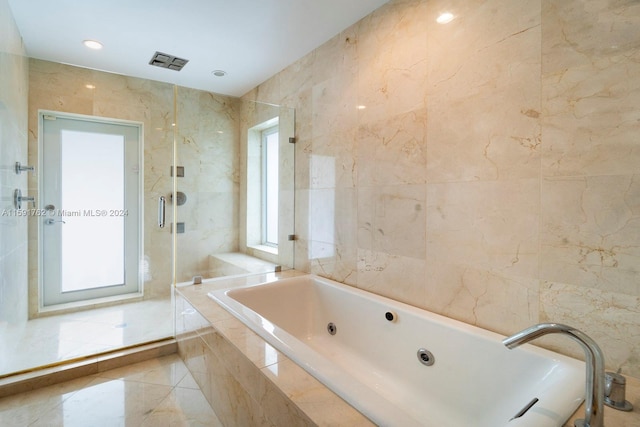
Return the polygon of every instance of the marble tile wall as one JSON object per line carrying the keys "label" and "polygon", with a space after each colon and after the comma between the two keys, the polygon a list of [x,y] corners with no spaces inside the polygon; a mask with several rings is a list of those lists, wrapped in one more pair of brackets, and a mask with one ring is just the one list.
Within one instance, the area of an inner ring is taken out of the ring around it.
{"label": "marble tile wall", "polygon": [[239,117],[240,103],[238,99],[179,86],[177,99],[178,123],[177,152],[177,164],[184,167],[184,177],[177,179],[178,191],[184,192],[187,198],[185,204],[177,207],[178,221],[185,223],[185,233],[177,235],[177,282],[190,281],[196,274],[209,278],[209,256],[213,254],[238,251],[240,173],[239,168]]}
{"label": "marble tile wall", "polygon": [[[157,200],[161,195],[167,198],[167,224],[172,224],[173,204],[170,197],[173,187],[170,172],[173,156],[174,126],[174,85],[113,74],[45,61],[31,59],[29,105],[29,160],[37,164],[38,128],[37,114],[40,109],[136,121],[144,123],[145,174],[144,179],[144,241],[145,298],[164,297],[170,295],[172,227],[157,228]],[[182,87],[178,87],[176,100],[178,132],[176,136],[178,157],[177,164],[185,168],[185,176],[177,179],[178,189],[187,195],[186,204],[177,207],[178,222],[185,222],[185,233],[177,235],[177,282],[188,281],[195,275],[205,275],[208,269],[208,256],[213,253],[235,251],[238,246],[238,193],[239,182],[238,111],[239,100],[228,97]],[[30,309],[32,314],[37,310],[37,232],[33,221],[30,237]],[[30,181],[30,191],[37,193],[37,174]]]}
{"label": "marble tile wall", "polygon": [[[297,156],[296,161],[296,267],[507,335],[538,322],[563,322],[577,327],[599,342],[606,356],[606,367],[640,378],[640,190],[637,168],[640,145],[640,2],[613,0],[393,0],[246,94],[244,99],[283,104],[296,109]],[[581,358],[582,350],[565,339],[553,339],[542,344]],[[451,11],[456,18],[446,25],[435,22],[442,11]]]}
{"label": "marble tile wall", "polygon": [[0,86],[0,273],[0,327],[7,322],[16,323],[27,319],[27,216],[19,216],[14,209],[14,189],[20,189],[25,196],[29,194],[27,186],[27,173],[15,174],[15,162],[28,165],[27,150],[27,110],[28,88],[28,64],[22,40],[6,0],[0,0]]}

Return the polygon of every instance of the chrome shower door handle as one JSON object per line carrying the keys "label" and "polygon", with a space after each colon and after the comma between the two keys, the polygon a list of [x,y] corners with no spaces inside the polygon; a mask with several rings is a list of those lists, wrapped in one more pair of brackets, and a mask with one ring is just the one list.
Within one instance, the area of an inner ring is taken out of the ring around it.
{"label": "chrome shower door handle", "polygon": [[46,219],[45,222],[46,225],[53,225],[55,223],[60,223],[64,224],[67,223],[63,220],[56,220],[52,218],[48,218],[50,219]]}
{"label": "chrome shower door handle", "polygon": [[165,209],[166,199],[164,196],[160,196],[158,200],[158,225],[161,229],[165,227]]}

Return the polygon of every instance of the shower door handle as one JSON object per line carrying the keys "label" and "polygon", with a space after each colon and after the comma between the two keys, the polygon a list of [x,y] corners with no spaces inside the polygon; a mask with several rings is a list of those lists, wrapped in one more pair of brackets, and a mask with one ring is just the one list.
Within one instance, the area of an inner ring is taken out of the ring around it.
{"label": "shower door handle", "polygon": [[64,224],[67,223],[63,220],[56,220],[52,218],[48,218],[50,219],[46,219],[45,222],[46,225],[52,225],[56,223],[60,223]]}
{"label": "shower door handle", "polygon": [[160,196],[158,200],[158,225],[161,229],[165,227],[165,209],[166,199],[164,196]]}

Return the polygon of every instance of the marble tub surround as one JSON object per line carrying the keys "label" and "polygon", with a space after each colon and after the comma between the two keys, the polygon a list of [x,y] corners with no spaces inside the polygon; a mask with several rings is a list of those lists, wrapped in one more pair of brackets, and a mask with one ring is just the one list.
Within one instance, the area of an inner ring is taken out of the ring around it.
{"label": "marble tub surround", "polygon": [[178,355],[173,354],[84,377],[36,390],[0,399],[0,424],[8,427],[39,426],[65,426],[69,427],[130,425],[137,426],[203,426],[222,427],[223,425],[209,405]]}
{"label": "marble tub surround", "polygon": [[[222,422],[231,425],[355,425],[369,426],[373,424],[313,377],[269,344],[206,295],[214,290],[258,284],[266,280],[291,277],[304,274],[295,270],[242,277],[209,280],[201,285],[191,285],[178,288],[176,315],[178,335],[178,352]],[[624,412],[605,407],[605,425],[625,427],[635,427],[640,424],[640,411]],[[636,408],[640,407],[640,379],[627,377],[627,398]],[[564,426],[573,426],[573,420],[585,417],[582,405]],[[232,405],[232,409],[223,405]]]}
{"label": "marble tub surround", "polygon": [[371,422],[284,355],[274,348],[207,296],[208,292],[233,286],[243,286],[302,274],[291,269],[285,272],[254,275],[237,278],[216,279],[207,281],[201,285],[192,285],[178,288],[176,310],[178,350],[182,358],[224,425],[277,425],[298,426],[327,425],[373,426]]}
{"label": "marble tub surround", "polygon": [[[640,5],[636,2],[564,0],[392,0],[245,95],[245,99],[288,105],[296,109],[297,158],[296,167],[296,268],[368,290],[506,335],[539,322],[565,322],[582,330],[602,346],[608,369],[640,378],[640,269],[640,219],[637,168],[640,147],[637,136],[640,106]],[[583,357],[581,349],[564,340],[542,341],[544,345],[576,357]],[[445,10],[455,14],[450,24],[438,24],[435,19]]]}

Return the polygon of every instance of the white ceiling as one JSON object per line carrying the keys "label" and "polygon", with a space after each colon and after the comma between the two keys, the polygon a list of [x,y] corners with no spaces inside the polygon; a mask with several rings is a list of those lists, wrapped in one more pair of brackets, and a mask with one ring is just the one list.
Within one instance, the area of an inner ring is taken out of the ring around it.
{"label": "white ceiling", "polygon": [[[232,96],[240,96],[264,81],[388,1],[384,0],[8,0],[30,57],[176,84]],[[189,63],[180,72],[149,66],[149,61],[156,51],[188,59]],[[81,44],[84,39],[98,40],[104,44],[103,50],[93,51]],[[225,70],[227,75],[223,77],[212,76],[212,70]]]}

